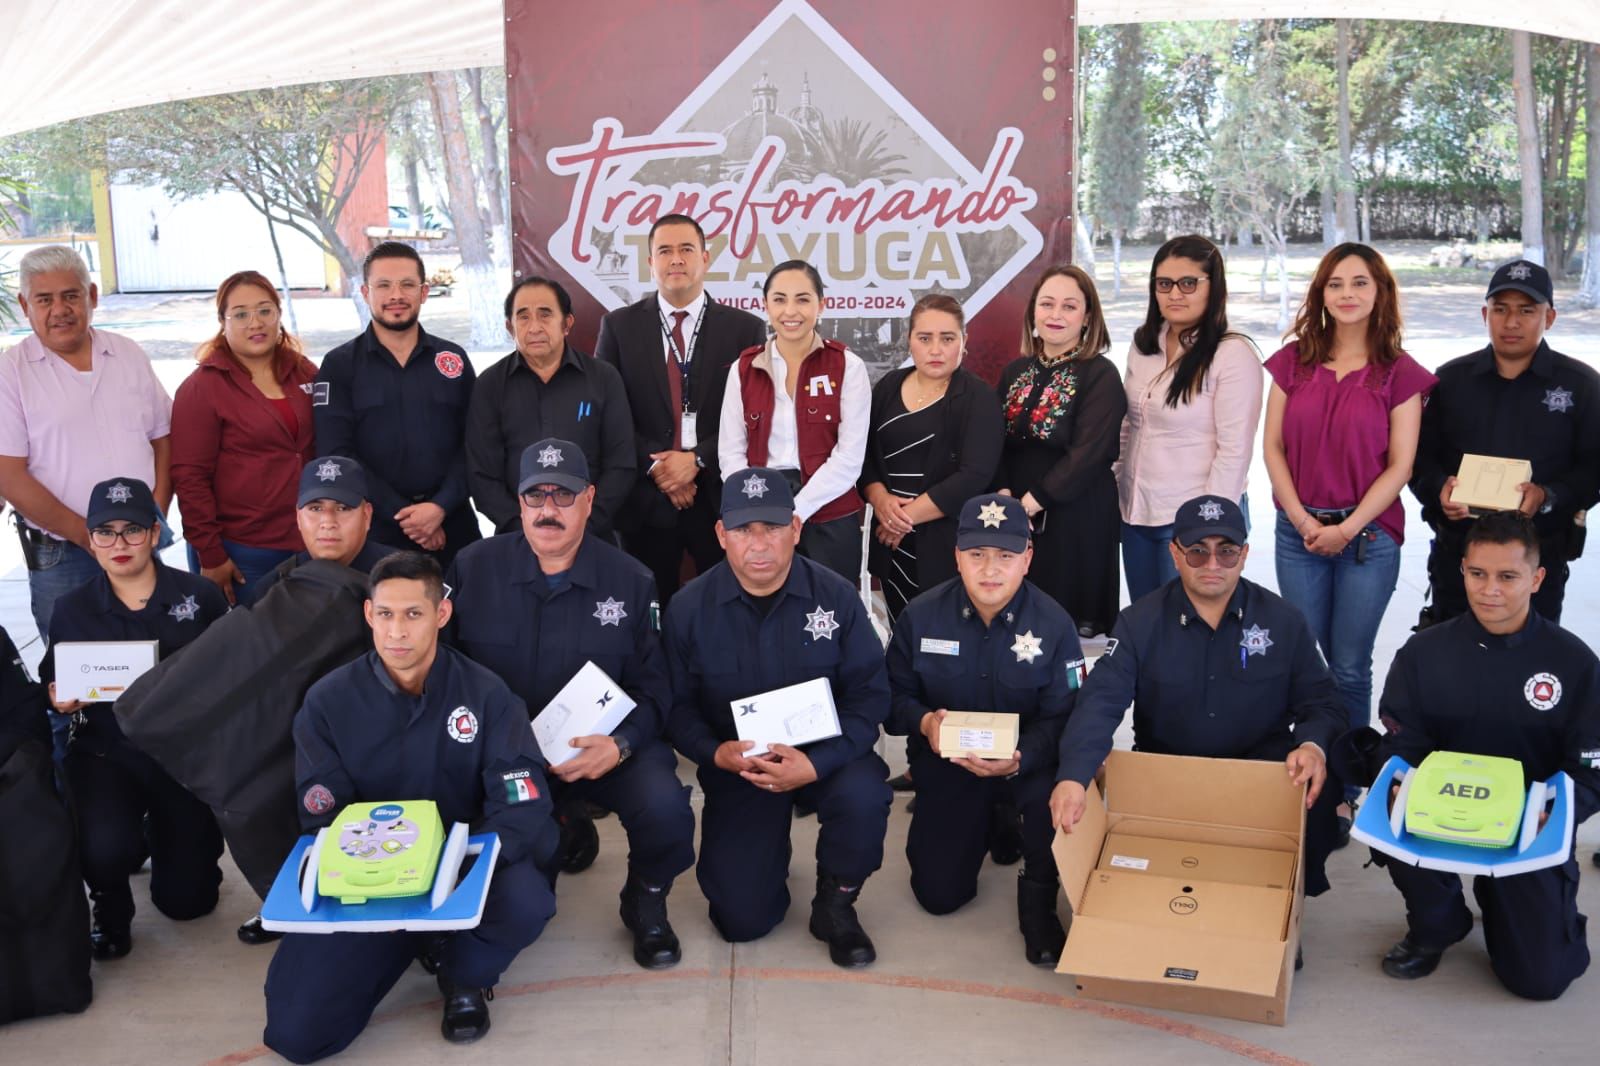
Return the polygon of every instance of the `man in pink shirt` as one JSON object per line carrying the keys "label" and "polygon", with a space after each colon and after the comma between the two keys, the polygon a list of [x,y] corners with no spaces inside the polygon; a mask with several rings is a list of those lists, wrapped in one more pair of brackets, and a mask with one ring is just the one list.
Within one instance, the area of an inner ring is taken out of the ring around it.
{"label": "man in pink shirt", "polygon": [[46,633],[55,600],[100,572],[89,551],[85,518],[64,500],[87,501],[96,482],[119,476],[134,476],[152,486],[157,503],[165,511],[171,497],[169,432],[171,401],[156,378],[146,353],[129,338],[91,328],[98,295],[83,259],[70,248],[51,246],[30,251],[19,263],[20,303],[34,333],[0,356],[0,496],[12,504],[28,570],[32,612],[40,634]]}

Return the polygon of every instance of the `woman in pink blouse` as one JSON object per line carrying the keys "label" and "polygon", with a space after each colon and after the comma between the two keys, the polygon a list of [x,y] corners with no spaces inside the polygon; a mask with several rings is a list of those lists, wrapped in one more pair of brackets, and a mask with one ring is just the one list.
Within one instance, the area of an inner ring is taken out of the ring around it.
{"label": "woman in pink blouse", "polygon": [[1276,569],[1280,593],[1303,611],[1324,652],[1353,727],[1368,725],[1371,717],[1372,654],[1379,625],[1397,581],[1404,519],[1399,493],[1410,477],[1418,440],[1424,397],[1437,380],[1401,349],[1401,318],[1395,279],[1378,252],[1361,244],[1345,243],[1328,252],[1320,262],[1287,344],[1265,363],[1274,383],[1267,404],[1264,453],[1277,507]]}
{"label": "woman in pink blouse", "polygon": [[1218,248],[1204,236],[1188,235],[1171,239],[1157,251],[1151,270],[1147,316],[1130,345],[1125,376],[1127,413],[1122,423],[1117,477],[1122,523],[1122,552],[1130,600],[1137,600],[1178,576],[1169,551],[1176,509],[1184,502],[1204,493],[1242,500],[1262,407],[1264,375],[1254,344],[1228,327],[1223,256]]}

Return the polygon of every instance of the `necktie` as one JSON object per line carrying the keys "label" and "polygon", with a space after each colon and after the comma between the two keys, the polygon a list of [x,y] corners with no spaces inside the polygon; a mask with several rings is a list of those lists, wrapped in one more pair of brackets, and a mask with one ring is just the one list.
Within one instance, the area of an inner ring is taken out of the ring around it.
{"label": "necktie", "polygon": [[673,426],[673,449],[682,450],[682,413],[684,409],[684,398],[683,363],[678,362],[680,356],[688,358],[683,331],[683,323],[688,313],[682,310],[672,312],[673,323],[671,333],[674,349],[670,356],[667,371],[672,410]]}

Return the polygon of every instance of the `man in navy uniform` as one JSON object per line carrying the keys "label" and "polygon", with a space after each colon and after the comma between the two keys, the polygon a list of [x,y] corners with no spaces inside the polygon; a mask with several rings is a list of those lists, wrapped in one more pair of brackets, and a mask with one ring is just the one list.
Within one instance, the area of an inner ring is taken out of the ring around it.
{"label": "man in navy uniform", "polygon": [[[1600,662],[1584,642],[1531,607],[1546,572],[1540,564],[1541,538],[1537,523],[1513,511],[1481,517],[1466,533],[1463,566],[1469,613],[1417,633],[1395,655],[1378,708],[1389,730],[1378,752],[1384,761],[1397,754],[1416,767],[1431,752],[1442,750],[1517,759],[1528,781],[1545,780],[1560,770],[1573,779],[1576,820],[1581,822],[1600,809]],[[1476,878],[1472,887],[1482,915],[1490,966],[1503,985],[1517,995],[1534,1000],[1556,999],[1587,969],[1586,918],[1577,911],[1578,865],[1574,852],[1561,866],[1502,878]],[[1406,902],[1407,934],[1383,958],[1384,973],[1403,980],[1432,974],[1446,948],[1470,934],[1473,922],[1458,875],[1410,866],[1374,852],[1374,860],[1385,867]]]}
{"label": "man in navy uniform", "polygon": [[446,567],[460,548],[480,538],[476,514],[470,505],[465,448],[465,426],[475,375],[463,347],[423,331],[417,319],[429,291],[422,258],[412,246],[389,240],[376,245],[363,262],[362,294],[372,314],[365,332],[326,353],[313,386],[313,408],[318,452],[354,456],[365,465],[375,508],[373,524],[380,541],[434,552]]}
{"label": "man in navy uniform", "polygon": [[[667,916],[666,899],[673,880],[693,863],[694,820],[686,787],[676,778],[676,756],[662,738],[669,686],[658,630],[655,584],[644,565],[586,530],[595,495],[583,450],[566,439],[545,439],[522,452],[519,491],[521,529],[475,544],[459,555],[447,579],[454,605],[451,640],[464,654],[496,672],[537,716],[587,662],[593,662],[637,704],[611,734],[580,736],[570,742],[576,754],[550,769],[555,797],[569,845],[595,837],[584,808],[591,801],[619,815],[629,839],[628,877],[621,893],[620,918],[633,935],[637,964],[652,969],[675,965],[682,953]],[[589,860],[566,865],[569,870],[587,866]]]}
{"label": "man in navy uniform", "polygon": [[306,548],[264,575],[253,587],[252,602],[256,601],[292,569],[312,559],[333,561],[367,574],[377,562],[399,549],[371,538],[374,518],[370,481],[363,466],[351,457],[329,454],[313,460],[302,469],[297,500],[297,524]]}
{"label": "man in navy uniform", "polygon": [[169,659],[229,609],[214,583],[161,563],[155,552],[161,531],[151,488],[135,477],[122,477],[95,484],[85,510],[88,542],[101,573],[57,600],[50,619],[49,648],[40,668],[57,713],[76,716],[63,767],[74,797],[85,882],[89,885],[94,922],[90,935],[93,956],[103,960],[124,957],[131,949],[131,921],[136,908],[128,880],[150,854],[150,892],[157,909],[174,920],[191,920],[210,913],[218,901],[223,840],[211,810],[126,739],[115,718],[112,703],[57,700],[55,656],[58,642],[159,641],[158,657]]}
{"label": "man in navy uniform", "polygon": [[657,291],[630,305],[607,313],[601,322],[594,356],[615,366],[621,374],[634,424],[637,478],[618,521],[626,550],[651,568],[664,603],[678,590],[685,551],[702,573],[722,558],[714,531],[721,485],[718,467],[719,418],[729,369],[743,350],[766,343],[766,322],[750,313],[718,302],[705,292],[704,282],[710,259],[702,227],[688,215],[668,213],[650,226],[649,261]]}
{"label": "man in navy uniform", "polygon": [[451,1042],[470,1042],[487,1032],[490,1022],[485,996],[523,948],[535,941],[556,907],[547,872],[559,838],[540,757],[522,704],[494,674],[437,641],[451,614],[438,565],[429,555],[406,551],[386,558],[373,569],[365,610],[376,650],[332,672],[311,688],[295,720],[296,780],[302,826],[309,833],[330,825],[344,806],[360,801],[433,800],[445,824],[461,822],[498,835],[501,851],[479,926],[449,934],[432,950],[418,934],[398,933],[287,934],[279,945],[266,979],[267,1022],[262,1042],[292,1062],[305,1063],[338,1053],[355,1040],[385,995],[421,950],[429,950],[438,963],[437,982],[444,999],[442,1033]]}
{"label": "man in navy uniform", "polygon": [[1243,513],[1233,500],[1207,495],[1186,501],[1177,511],[1170,550],[1180,577],[1121,611],[1105,652],[1085,682],[1061,738],[1059,768],[1050,806],[1057,825],[1070,832],[1084,812],[1087,785],[1111,750],[1115,732],[1131,702],[1136,750],[1160,754],[1283,761],[1294,786],[1306,785],[1306,895],[1317,896],[1329,888],[1324,867],[1337,835],[1336,809],[1340,788],[1325,788],[1328,750],[1344,730],[1344,718],[1330,672],[1299,609],[1241,575],[1248,554]]}
{"label": "man in navy uniform", "polygon": [[[906,846],[914,896],[929,913],[948,914],[974,898],[987,844],[993,790],[1009,777],[1022,822],[1025,861],[1018,880],[1017,907],[1028,962],[1054,967],[1066,939],[1056,911],[1059,880],[1050,848],[1053,832],[1048,800],[1055,776],[1060,735],[1083,675],[1084,659],[1074,621],[1058,603],[1024,579],[1033,554],[1028,518],[1020,502],[1008,496],[982,495],[967,501],[960,511],[955,551],[958,575],[916,597],[898,619],[887,657],[892,703],[886,731],[910,736],[909,757],[916,802]],[[1017,713],[1020,717],[1018,746],[1008,759],[944,758],[939,745],[940,724],[950,710]]]}
{"label": "man in navy uniform", "polygon": [[[674,700],[667,731],[677,749],[696,763],[705,798],[698,875],[715,927],[730,943],[759,939],[781,922],[789,906],[790,821],[797,798],[807,800],[819,816],[816,889],[809,927],[840,967],[868,966],[877,955],[854,910],[864,881],[881,863],[891,792],[886,782],[887,768],[873,748],[890,703],[882,648],[853,584],[796,553],[801,527],[786,478],[770,468],[748,468],[731,474],[724,483],[717,534],[728,558],[680,590],[668,610],[666,637]],[[738,740],[731,703],[816,678],[828,681],[842,734],[797,748],[773,742],[767,755],[749,757],[753,742]]]}
{"label": "man in navy uniform", "polygon": [[1532,465],[1531,481],[1518,487],[1521,512],[1531,517],[1541,536],[1540,559],[1546,575],[1533,598],[1534,609],[1559,622],[1570,561],[1581,551],[1583,528],[1575,518],[1600,500],[1600,376],[1590,365],[1551,349],[1544,332],[1556,322],[1551,279],[1545,267],[1522,259],[1501,266],[1490,280],[1482,312],[1490,343],[1480,351],[1448,361],[1438,371],[1438,382],[1423,411],[1420,437],[1410,484],[1435,535],[1427,564],[1433,601],[1425,611],[1425,620],[1442,621],[1468,612],[1461,570],[1465,534],[1471,523],[1470,508],[1452,499],[1463,454],[1523,459]]}

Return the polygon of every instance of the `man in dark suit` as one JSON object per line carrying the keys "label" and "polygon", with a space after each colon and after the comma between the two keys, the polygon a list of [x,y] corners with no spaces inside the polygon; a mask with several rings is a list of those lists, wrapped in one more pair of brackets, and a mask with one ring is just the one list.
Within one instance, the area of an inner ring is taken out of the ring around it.
{"label": "man in dark suit", "polygon": [[654,222],[649,237],[651,270],[659,291],[635,303],[607,314],[601,323],[595,356],[620,370],[634,421],[638,476],[626,505],[617,517],[625,549],[653,571],[663,606],[679,587],[682,556],[687,550],[698,571],[705,571],[723,557],[714,530],[720,502],[717,432],[729,367],[744,349],[766,343],[766,324],[753,314],[715,302],[703,289],[709,259],[702,227],[687,215],[669,214]]}

